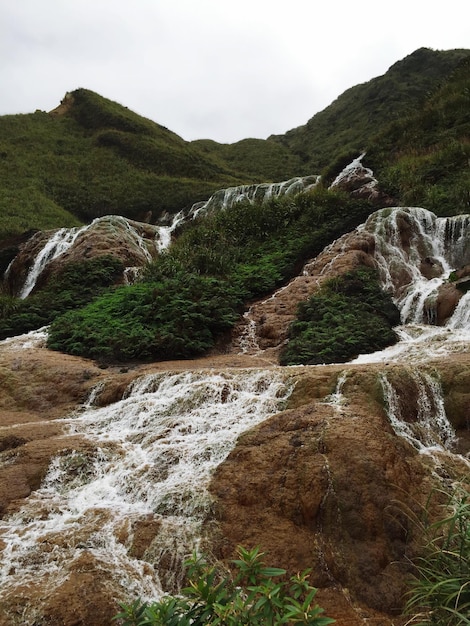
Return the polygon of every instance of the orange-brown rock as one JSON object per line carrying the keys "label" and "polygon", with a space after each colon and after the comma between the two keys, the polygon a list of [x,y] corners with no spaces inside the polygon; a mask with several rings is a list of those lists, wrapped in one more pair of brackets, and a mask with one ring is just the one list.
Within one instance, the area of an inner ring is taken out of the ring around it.
{"label": "orange-brown rock", "polygon": [[[300,375],[298,392],[294,392],[290,404],[296,407],[273,417],[240,438],[237,446],[215,473],[211,489],[218,503],[217,516],[220,522],[221,535],[217,553],[224,558],[232,558],[236,546],[262,546],[269,563],[287,568],[291,574],[312,567],[311,582],[323,591],[319,594],[328,615],[336,618],[341,626],[371,623],[398,624],[397,617],[403,606],[403,597],[407,587],[408,557],[412,555],[420,538],[409,518],[409,511],[419,511],[434,483],[431,463],[403,440],[395,436],[384,413],[374,368],[351,371],[343,388],[344,404],[327,404],[318,397],[318,388],[324,389],[324,368],[310,370]],[[458,478],[469,470],[463,461],[452,468]]]}
{"label": "orange-brown rock", "polygon": [[[158,234],[158,227],[146,223],[133,221],[120,216],[108,215],[93,221],[88,227],[82,228],[71,246],[56,258],[48,262],[38,278],[35,288],[43,286],[48,280],[50,276],[61,271],[66,264],[73,262],[80,262],[107,255],[111,256],[121,261],[125,267],[142,267],[157,255],[156,238]],[[6,279],[6,286],[14,295],[19,293],[38,254],[50,239],[55,231],[38,231],[33,236],[20,246],[19,251],[12,263]]]}

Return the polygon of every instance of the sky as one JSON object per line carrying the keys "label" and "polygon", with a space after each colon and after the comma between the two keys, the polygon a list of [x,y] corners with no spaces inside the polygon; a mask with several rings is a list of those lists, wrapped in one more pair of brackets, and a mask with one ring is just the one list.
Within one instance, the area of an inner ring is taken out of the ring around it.
{"label": "sky", "polygon": [[265,138],[272,134],[280,134],[305,123],[317,112],[324,109],[348,88],[384,74],[391,65],[421,47],[443,50],[470,47],[469,11],[466,0],[403,0],[364,2],[336,0],[0,0],[0,115],[53,110],[67,92],[81,87],[90,89],[168,128],[188,141],[205,137],[223,143],[231,143],[248,137]]}

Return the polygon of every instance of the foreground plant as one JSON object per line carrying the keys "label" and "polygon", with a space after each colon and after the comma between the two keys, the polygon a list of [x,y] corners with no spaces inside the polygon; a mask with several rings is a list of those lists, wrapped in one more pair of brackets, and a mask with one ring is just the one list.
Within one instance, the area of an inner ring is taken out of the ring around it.
{"label": "foreground plant", "polygon": [[429,523],[426,518],[422,526],[426,537],[426,543],[423,555],[416,560],[416,575],[407,605],[407,612],[413,615],[408,623],[417,626],[461,626],[470,625],[470,497],[468,491],[458,490],[451,498],[448,507],[452,512],[443,519],[434,523]]}
{"label": "foreground plant", "polygon": [[280,580],[287,572],[283,569],[264,566],[262,559],[263,555],[257,547],[249,551],[239,546],[238,551],[239,559],[234,560],[235,573],[233,578],[222,576],[220,571],[194,555],[186,564],[188,570],[189,586],[183,589],[180,596],[168,596],[155,603],[149,604],[137,600],[130,604],[121,604],[122,611],[113,619],[122,621],[123,626],[189,626],[218,625],[225,626],[252,625],[275,626],[283,624],[303,624],[311,626],[326,626],[336,621],[323,615],[324,611],[315,602],[316,588],[312,587],[307,580],[309,569],[286,580]]}

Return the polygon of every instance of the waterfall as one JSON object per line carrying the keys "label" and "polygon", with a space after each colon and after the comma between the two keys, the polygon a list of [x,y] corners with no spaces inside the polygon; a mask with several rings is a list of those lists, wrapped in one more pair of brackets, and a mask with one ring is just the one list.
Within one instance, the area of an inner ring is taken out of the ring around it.
{"label": "waterfall", "polygon": [[374,234],[375,243],[375,255],[384,288],[392,292],[396,303],[400,310],[402,323],[434,323],[436,302],[439,287],[449,280],[452,270],[470,263],[470,215],[442,218],[438,218],[425,208],[406,208],[383,209],[372,214],[363,226],[358,228]]}
{"label": "waterfall", "polygon": [[24,299],[30,294],[36,284],[38,278],[47,265],[53,260],[68,250],[73,244],[79,235],[86,227],[76,228],[62,228],[52,233],[51,235],[37,255],[28,273],[24,284],[19,294],[20,298]]}
{"label": "waterfall", "polygon": [[408,380],[403,382],[403,389],[391,382],[384,371],[379,375],[389,420],[396,435],[403,438],[419,451],[424,452],[437,448],[442,449],[449,449],[455,442],[455,433],[446,415],[440,382],[427,371],[413,370],[406,370]]}
{"label": "waterfall", "polygon": [[[84,444],[55,458],[40,489],[27,498],[19,512],[0,520],[0,529],[5,547],[0,567],[0,604],[20,592],[28,598],[26,589],[40,576],[42,593],[57,588],[86,554],[111,578],[116,599],[156,598],[165,590],[175,590],[181,582],[181,562],[198,546],[204,535],[204,525],[212,504],[207,485],[214,470],[227,456],[240,434],[279,410],[290,392],[287,376],[276,370],[238,370],[218,373],[205,372],[161,373],[142,377],[129,385],[121,401],[104,408],[89,406],[102,390],[97,387],[82,413],[67,420],[69,436],[83,436]],[[141,526],[155,528],[153,536],[140,560],[132,556],[135,536]],[[32,626],[34,619],[26,615],[22,624]],[[64,440],[64,450],[77,445],[67,444],[67,436]]]}
{"label": "waterfall", "polygon": [[[89,225],[71,228],[63,228],[51,232],[43,247],[37,252],[24,284],[19,293],[19,297],[25,299],[33,290],[39,277],[49,263],[63,255],[81,240],[81,236],[92,231],[100,238],[113,240],[117,246],[122,246],[124,242],[129,249],[143,264],[151,262],[159,247],[158,235],[159,231],[158,227],[143,225],[151,231],[146,239],[140,231],[139,223],[117,215],[108,215],[93,220]],[[126,268],[124,278],[130,282],[137,271],[135,266]],[[14,258],[3,278],[7,278],[15,259]]]}
{"label": "waterfall", "polygon": [[285,195],[292,195],[313,189],[319,181],[320,176],[313,175],[302,177],[295,177],[285,181],[274,183],[266,183],[236,186],[218,190],[206,201],[194,203],[188,211],[182,210],[174,215],[169,225],[159,226],[159,239],[158,246],[160,252],[168,248],[171,242],[171,234],[182,224],[195,218],[201,213],[231,209],[235,204],[242,201],[255,202],[264,202],[274,197],[279,197]]}

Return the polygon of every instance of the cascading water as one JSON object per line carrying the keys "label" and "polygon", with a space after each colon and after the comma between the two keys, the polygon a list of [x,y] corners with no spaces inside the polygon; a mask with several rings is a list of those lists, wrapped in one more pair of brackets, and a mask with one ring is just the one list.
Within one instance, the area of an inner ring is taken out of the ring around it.
{"label": "cascading water", "polygon": [[445,282],[449,280],[452,270],[470,263],[470,215],[443,218],[439,218],[424,208],[405,208],[383,209],[372,214],[365,224],[359,228],[373,234],[375,241],[375,256],[384,287],[392,292],[404,323],[423,323],[435,321],[434,309],[438,289]]}
{"label": "cascading water", "polygon": [[452,277],[455,270],[470,264],[470,214],[444,218],[439,218],[425,208],[405,208],[383,209],[371,215],[364,225],[357,229],[373,235],[375,246],[374,255],[380,275],[383,287],[391,293],[401,313],[402,326],[395,329],[401,342],[385,350],[369,355],[362,355],[353,362],[358,363],[387,361],[401,359],[410,362],[417,362],[464,350],[470,339],[470,297],[468,292],[460,295],[460,299],[449,317],[438,325],[438,307],[440,290],[453,284]]}
{"label": "cascading water", "polygon": [[316,186],[319,181],[320,177],[316,175],[301,177],[295,177],[286,181],[275,183],[265,183],[239,186],[218,190],[206,201],[193,204],[189,211],[182,210],[173,216],[170,224],[158,227],[160,232],[158,246],[160,252],[168,248],[171,242],[171,234],[182,224],[196,218],[199,214],[212,211],[229,210],[238,202],[247,200],[251,203],[267,201],[271,198],[286,195],[291,195],[312,189]]}
{"label": "cascading water", "polygon": [[38,253],[28,273],[24,284],[19,294],[20,298],[24,299],[30,294],[36,284],[38,278],[47,265],[49,263],[68,250],[73,244],[79,235],[86,227],[80,228],[76,227],[70,229],[62,228],[52,233],[44,246]]}
{"label": "cascading water", "polygon": [[[139,232],[138,223],[117,215],[110,215],[94,219],[88,226],[69,228],[62,228],[56,231],[52,231],[48,239],[36,255],[19,294],[20,298],[24,299],[31,293],[35,286],[39,277],[47,265],[70,250],[75,245],[79,245],[85,235],[94,232],[96,236],[101,237],[110,241],[115,241],[117,245],[123,245],[123,241],[134,258],[137,258],[141,265],[150,262],[158,251],[158,239],[152,241],[152,231],[154,236],[158,234],[157,227],[145,225],[148,230],[147,239]],[[130,267],[125,270],[125,279],[130,282],[139,270],[135,267]],[[6,281],[15,263],[14,258],[4,275]]]}
{"label": "cascading water", "polygon": [[[106,408],[86,407],[82,413],[67,420],[70,436],[82,435],[86,441],[82,448],[60,455],[53,461],[42,487],[28,498],[18,513],[0,521],[0,528],[4,547],[0,576],[0,606],[20,594],[31,613],[24,613],[22,625],[34,624],[33,604],[37,610],[38,598],[32,598],[30,589],[39,576],[43,595],[60,585],[86,554],[102,570],[107,572],[116,600],[157,597],[165,590],[174,589],[181,583],[181,561],[196,548],[204,534],[204,523],[212,506],[207,487],[212,471],[228,454],[240,434],[279,410],[290,392],[287,376],[278,371],[238,370],[233,372],[211,373],[203,372],[165,373],[146,376],[137,380],[128,387],[122,400]],[[140,524],[155,527],[153,540],[149,541],[141,560],[133,558],[134,540]],[[64,448],[69,447],[65,436]]]}
{"label": "cascading water", "polygon": [[406,440],[414,447],[421,452],[429,452],[436,448],[443,450],[450,449],[455,442],[455,433],[446,415],[440,382],[428,372],[410,369],[405,371],[407,375],[406,385],[411,387],[412,391],[400,391],[399,386],[393,384],[385,372],[381,372],[380,379],[389,420],[395,433]]}

